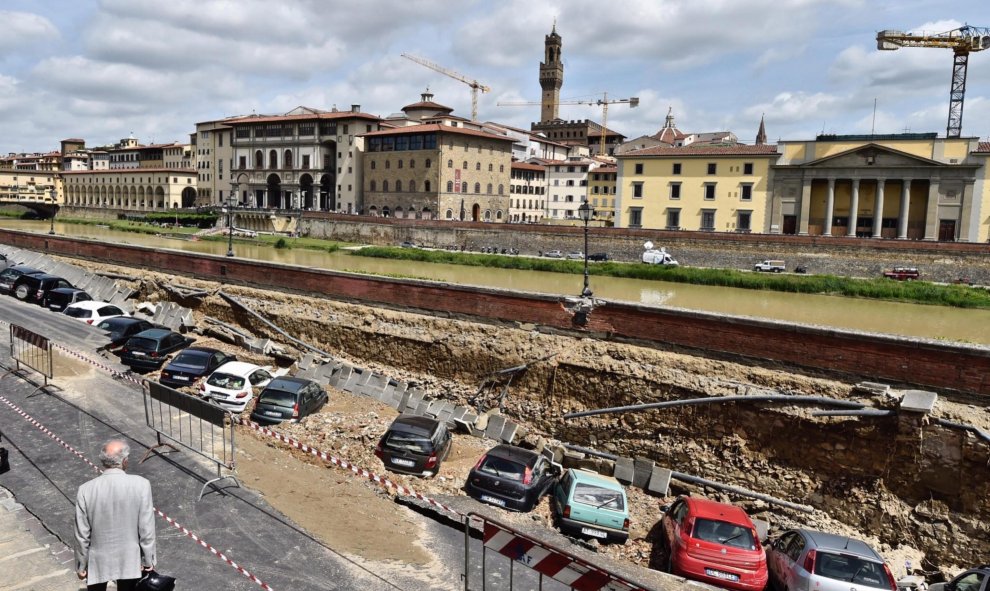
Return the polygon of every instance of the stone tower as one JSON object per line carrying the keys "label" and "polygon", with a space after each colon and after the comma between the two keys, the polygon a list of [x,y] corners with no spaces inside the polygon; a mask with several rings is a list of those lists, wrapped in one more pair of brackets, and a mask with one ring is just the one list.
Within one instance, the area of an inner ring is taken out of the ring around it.
{"label": "stone tower", "polygon": [[562,40],[555,27],[555,22],[552,31],[545,39],[545,60],[540,65],[540,83],[542,90],[541,122],[551,121],[559,118],[559,108],[560,92],[563,82],[563,65],[561,57]]}

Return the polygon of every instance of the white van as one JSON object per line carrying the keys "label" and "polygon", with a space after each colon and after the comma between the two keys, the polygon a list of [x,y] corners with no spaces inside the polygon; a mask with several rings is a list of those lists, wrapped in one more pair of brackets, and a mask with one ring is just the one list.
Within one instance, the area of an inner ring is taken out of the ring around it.
{"label": "white van", "polygon": [[668,266],[677,266],[680,264],[666,252],[664,248],[658,249],[651,249],[645,250],[642,256],[642,262],[649,264],[656,264]]}

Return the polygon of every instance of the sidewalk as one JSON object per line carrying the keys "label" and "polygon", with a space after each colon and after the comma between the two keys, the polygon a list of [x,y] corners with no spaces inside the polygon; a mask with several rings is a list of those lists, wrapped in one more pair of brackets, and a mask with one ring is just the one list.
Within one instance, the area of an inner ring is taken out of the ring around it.
{"label": "sidewalk", "polygon": [[76,591],[85,587],[73,572],[74,564],[73,551],[42,526],[38,519],[17,502],[9,490],[0,486],[0,591]]}

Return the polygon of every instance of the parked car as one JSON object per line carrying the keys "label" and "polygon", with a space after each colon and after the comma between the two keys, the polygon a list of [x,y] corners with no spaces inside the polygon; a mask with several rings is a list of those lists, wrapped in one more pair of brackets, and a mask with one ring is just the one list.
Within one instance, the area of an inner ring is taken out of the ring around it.
{"label": "parked car", "polygon": [[175,355],[161,371],[159,379],[160,383],[172,388],[176,388],[193,385],[201,378],[208,375],[230,361],[236,361],[236,356],[229,355],[215,348],[194,346],[183,349]]}
{"label": "parked car", "polygon": [[43,299],[42,306],[56,312],[63,312],[67,306],[78,302],[91,301],[92,297],[88,293],[81,289],[73,287],[71,288],[56,288],[49,291]]}
{"label": "parked car", "polygon": [[588,261],[606,262],[612,260],[612,257],[608,253],[604,252],[600,252],[596,253],[592,253],[588,255]]}
{"label": "parked car", "polygon": [[584,253],[581,251],[574,251],[566,254],[566,258],[570,260],[584,260]]}
{"label": "parked car", "polygon": [[813,589],[817,591],[848,591],[851,587],[858,590],[897,591],[897,586],[893,574],[882,557],[871,547],[862,541],[847,537],[806,529],[793,529],[785,532],[767,547],[766,552],[771,585],[778,591],[804,589]]}
{"label": "parked car", "polygon": [[308,379],[284,376],[273,379],[268,385],[263,388],[258,397],[254,409],[250,416],[251,420],[261,424],[276,424],[285,421],[298,422],[319,410],[328,401],[328,395],[318,382]]}
{"label": "parked car", "polygon": [[551,250],[542,253],[542,256],[550,258],[564,258],[563,252],[559,250]]}
{"label": "parked car", "polygon": [[5,269],[13,265],[12,261],[8,258],[6,254],[0,253],[0,270]]}
{"label": "parked car", "polygon": [[659,249],[648,249],[644,251],[641,259],[643,263],[674,267],[679,266],[678,260],[675,260],[663,247]]}
{"label": "parked car", "polygon": [[754,267],[754,271],[763,272],[771,272],[778,273],[786,271],[786,265],[784,260],[768,259],[755,264]]}
{"label": "parked car", "polygon": [[127,340],[120,350],[119,354],[122,363],[137,371],[151,371],[161,368],[170,354],[185,348],[195,341],[178,333],[165,328],[152,328],[133,335]]}
{"label": "parked car", "polygon": [[28,274],[40,274],[44,271],[25,265],[16,265],[3,269],[0,273],[0,292],[8,294],[12,294],[12,289],[15,282],[21,275]]}
{"label": "parked car", "polygon": [[490,450],[480,458],[467,477],[466,490],[469,495],[483,502],[509,509],[525,512],[529,512],[550,489],[556,481],[557,471],[542,454],[507,444],[500,444]]}
{"label": "parked car", "polygon": [[920,278],[920,273],[918,269],[913,267],[895,267],[890,271],[883,272],[883,276],[891,279],[903,281],[906,280],[916,280]]}
{"label": "parked car", "polygon": [[156,328],[162,328],[147,320],[126,316],[120,316],[103,320],[96,324],[97,328],[106,331],[110,339],[110,343],[105,348],[112,351],[122,347],[130,337],[149,329]]}
{"label": "parked car", "polygon": [[383,463],[385,468],[391,471],[427,477],[435,475],[439,470],[442,463],[449,454],[452,446],[452,437],[444,422],[429,417],[421,416],[401,415],[395,419],[378,443],[374,453]]}
{"label": "parked car", "polygon": [[630,523],[627,498],[623,487],[615,478],[582,469],[567,469],[555,486],[551,503],[558,525],[562,532],[588,538],[623,543],[628,539]]}
{"label": "parked car", "polygon": [[83,321],[91,325],[97,325],[101,322],[112,317],[129,316],[129,313],[117,305],[99,301],[89,300],[70,304],[63,311],[64,315]]}
{"label": "parked car", "polygon": [[58,276],[45,273],[37,274],[23,274],[14,281],[11,292],[13,296],[19,300],[40,305],[49,291],[56,288],[69,288],[73,287],[68,281]]}
{"label": "parked car", "polygon": [[990,591],[990,565],[984,565],[978,567],[972,568],[965,571],[958,575],[950,581],[943,583],[935,583],[929,586],[929,591]]}
{"label": "parked car", "polygon": [[214,402],[225,409],[235,413],[243,412],[254,398],[255,389],[265,388],[275,376],[269,368],[241,361],[230,361],[212,372],[207,379],[200,382],[199,391],[201,396]]}
{"label": "parked car", "polygon": [[414,242],[410,241],[403,241],[398,245],[402,248],[418,248],[418,247]]}
{"label": "parked car", "polygon": [[762,591],[768,582],[767,560],[754,524],[741,508],[701,498],[681,496],[667,509],[661,520],[661,539],[666,555],[666,570],[680,576],[739,591]]}

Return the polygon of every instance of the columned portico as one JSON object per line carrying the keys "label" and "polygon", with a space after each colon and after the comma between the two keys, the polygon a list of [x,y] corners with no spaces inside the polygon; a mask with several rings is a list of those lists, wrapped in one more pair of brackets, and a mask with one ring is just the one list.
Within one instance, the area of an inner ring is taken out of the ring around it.
{"label": "columned portico", "polygon": [[929,241],[936,241],[939,222],[938,215],[939,187],[939,178],[932,178],[929,183],[928,199],[925,218],[925,223],[924,240]]}
{"label": "columned portico", "polygon": [[882,220],[884,204],[885,179],[881,178],[877,180],[873,223],[873,238],[882,238]]}
{"label": "columned portico", "polygon": [[856,231],[858,223],[859,192],[860,186],[860,179],[854,178],[852,182],[850,208],[847,232],[847,236],[853,237],[856,236]]}
{"label": "columned portico", "polygon": [[835,188],[836,178],[828,178],[828,190],[826,206],[823,236],[832,236],[832,228],[834,216],[835,194]]}
{"label": "columned portico", "polygon": [[901,198],[898,216],[898,227],[897,238],[903,240],[907,239],[908,221],[911,188],[912,182],[912,178],[907,178],[902,181],[902,187]]}

